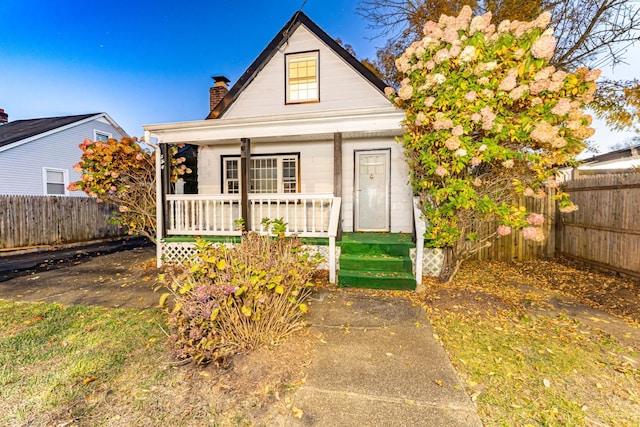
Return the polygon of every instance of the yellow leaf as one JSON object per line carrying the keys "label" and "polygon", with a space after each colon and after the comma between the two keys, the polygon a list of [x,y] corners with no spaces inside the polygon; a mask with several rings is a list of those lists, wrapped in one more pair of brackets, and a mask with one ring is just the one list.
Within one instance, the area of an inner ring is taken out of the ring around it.
{"label": "yellow leaf", "polygon": [[293,407],[292,410],[292,415],[296,418],[300,419],[303,417],[304,413],[302,410],[296,407]]}
{"label": "yellow leaf", "polygon": [[216,268],[220,270],[224,270],[226,266],[226,262],[223,258],[216,263]]}
{"label": "yellow leaf", "polygon": [[284,290],[284,287],[281,285],[277,285],[275,288],[275,292],[278,294],[283,294]]}
{"label": "yellow leaf", "polygon": [[98,377],[92,376],[90,377],[86,377],[83,381],[83,385],[86,385],[98,379],[96,378]]}
{"label": "yellow leaf", "polygon": [[160,298],[159,300],[158,307],[164,307],[168,298],[171,294],[169,293],[163,293]]}
{"label": "yellow leaf", "polygon": [[302,305],[301,303],[299,307],[301,312],[306,314],[308,312],[308,308],[307,308],[306,304],[303,303]]}

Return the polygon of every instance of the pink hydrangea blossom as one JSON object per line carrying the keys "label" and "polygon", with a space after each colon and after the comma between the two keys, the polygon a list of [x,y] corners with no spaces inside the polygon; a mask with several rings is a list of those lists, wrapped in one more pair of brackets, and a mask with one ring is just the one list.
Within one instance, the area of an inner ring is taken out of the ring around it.
{"label": "pink hydrangea blossom", "polygon": [[545,238],[543,230],[541,228],[534,226],[529,226],[522,229],[522,233],[523,239],[538,242],[542,242]]}
{"label": "pink hydrangea blossom", "polygon": [[507,76],[503,79],[498,88],[498,90],[506,91],[510,91],[516,87],[517,83],[516,79],[518,74],[518,73],[517,69],[512,69],[508,71]]}
{"label": "pink hydrangea blossom", "polygon": [[452,136],[446,140],[445,143],[446,148],[452,151],[453,151],[457,150],[460,146],[460,141],[458,137],[459,136]]}
{"label": "pink hydrangea blossom", "polygon": [[443,177],[448,173],[447,169],[442,166],[438,166],[435,171],[435,174],[441,177]]}
{"label": "pink hydrangea blossom", "polygon": [[499,225],[497,229],[497,234],[501,236],[506,236],[510,234],[511,234],[512,230],[510,226],[504,225]]}
{"label": "pink hydrangea blossom", "polygon": [[556,41],[554,37],[550,35],[543,35],[534,42],[531,47],[531,52],[535,59],[545,59],[549,60],[553,57],[555,50],[556,45]]}
{"label": "pink hydrangea blossom", "polygon": [[568,114],[571,108],[570,102],[571,103],[570,99],[566,98],[561,98],[552,109],[551,112],[556,115],[561,116]]}
{"label": "pink hydrangea blossom", "polygon": [[129,208],[128,207],[124,205],[120,205],[118,209],[120,211],[118,212],[124,213],[129,211]]}
{"label": "pink hydrangea blossom", "polygon": [[484,152],[488,148],[486,144],[481,144],[478,149],[479,152]]}
{"label": "pink hydrangea blossom", "polygon": [[451,131],[453,136],[459,136],[463,135],[464,131],[462,125],[456,125],[458,126],[454,126]]}
{"label": "pink hydrangea blossom", "polygon": [[428,97],[427,97],[424,102],[425,107],[429,108],[430,107],[433,105],[436,100],[436,98],[432,96]]}
{"label": "pink hydrangea blossom", "polygon": [[544,217],[542,214],[536,213],[531,213],[525,220],[530,224],[536,226],[541,226],[544,222]]}
{"label": "pink hydrangea blossom", "polygon": [[394,88],[390,87],[385,87],[384,91],[385,95],[389,98],[393,95],[395,95],[395,92]]}
{"label": "pink hydrangea blossom", "polygon": [[463,157],[467,155],[467,150],[462,148],[460,148],[456,150],[454,154],[457,157]]}
{"label": "pink hydrangea blossom", "polygon": [[461,63],[470,62],[474,60],[475,56],[475,47],[473,46],[466,46],[462,51],[459,56],[459,60]]}
{"label": "pink hydrangea blossom", "polygon": [[405,85],[400,88],[398,92],[398,96],[403,100],[407,100],[411,99],[413,92],[413,87],[410,85]]}
{"label": "pink hydrangea blossom", "polygon": [[468,91],[470,92],[466,93],[464,97],[467,102],[472,102],[476,99],[477,95],[478,94],[474,91]]}
{"label": "pink hydrangea blossom", "polygon": [[532,188],[528,187],[523,191],[524,196],[531,197],[533,197],[535,194],[534,190]]}
{"label": "pink hydrangea blossom", "polygon": [[502,166],[506,168],[513,168],[514,164],[514,160],[513,159],[509,159],[502,162]]}
{"label": "pink hydrangea blossom", "polygon": [[481,164],[482,162],[482,160],[478,157],[474,157],[476,156],[472,157],[471,162],[472,166],[477,166]]}

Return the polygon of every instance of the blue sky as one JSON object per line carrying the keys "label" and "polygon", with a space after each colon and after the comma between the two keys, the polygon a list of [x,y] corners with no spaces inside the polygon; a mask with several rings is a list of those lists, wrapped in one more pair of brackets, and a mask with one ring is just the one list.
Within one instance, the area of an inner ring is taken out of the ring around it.
{"label": "blue sky", "polygon": [[[188,0],[181,2],[161,0],[98,1],[94,0],[2,0],[0,12],[0,105],[9,115],[9,120],[100,112],[106,112],[131,135],[142,135],[142,125],[203,119],[209,111],[208,91],[212,75],[225,75],[234,83],[285,23],[302,4],[303,0],[221,2],[214,0]],[[303,11],[330,35],[352,45],[360,58],[375,56],[375,47],[383,44],[383,39],[369,40],[374,34],[366,28],[367,23],[354,12],[359,0],[308,0]],[[608,135],[599,124],[595,139],[603,148],[629,136]],[[616,77],[625,76],[625,66],[616,70]]]}

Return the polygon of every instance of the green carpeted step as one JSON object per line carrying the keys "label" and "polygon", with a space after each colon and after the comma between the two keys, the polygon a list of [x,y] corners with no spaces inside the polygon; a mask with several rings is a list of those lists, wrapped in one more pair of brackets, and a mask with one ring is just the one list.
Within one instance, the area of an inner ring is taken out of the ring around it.
{"label": "green carpeted step", "polygon": [[340,268],[345,270],[366,271],[386,271],[390,272],[399,271],[412,272],[412,263],[409,257],[403,256],[394,256],[383,254],[359,255],[342,254],[339,259],[340,263]]}
{"label": "green carpeted step", "polygon": [[415,279],[411,273],[403,272],[389,272],[369,271],[371,272],[347,270],[341,269],[338,275],[338,287],[351,287],[371,289],[404,290],[415,290],[416,284]]}
{"label": "green carpeted step", "polygon": [[341,254],[339,259],[340,269],[338,276],[338,286],[377,289],[402,290],[415,290],[416,283],[412,273],[412,263],[409,257],[409,251],[414,245],[411,240],[411,234],[387,233],[344,233],[341,243]]}

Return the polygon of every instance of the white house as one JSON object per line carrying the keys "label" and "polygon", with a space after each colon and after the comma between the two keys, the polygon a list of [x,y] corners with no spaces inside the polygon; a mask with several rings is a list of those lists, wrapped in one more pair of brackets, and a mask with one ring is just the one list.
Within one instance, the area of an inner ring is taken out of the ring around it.
{"label": "white house", "polygon": [[262,217],[283,218],[288,224],[288,231],[302,236],[328,238],[332,274],[335,269],[335,239],[342,233],[370,232],[385,234],[410,233],[415,229],[412,191],[408,183],[408,171],[402,147],[395,139],[403,133],[401,124],[405,114],[394,107],[384,95],[385,83],[343,48],[302,12],[296,12],[229,91],[224,77],[214,77],[216,84],[212,90],[211,111],[205,120],[144,126],[147,141],[156,140],[166,159],[167,145],[183,143],[198,145],[198,195],[168,194],[167,172],[158,179],[164,199],[159,198],[158,259],[181,250],[171,246],[172,236],[215,235],[239,235],[233,221],[243,217],[249,230],[259,230]]}
{"label": "white house", "polygon": [[79,191],[71,192],[66,189],[69,183],[80,179],[80,174],[73,170],[73,165],[80,161],[82,153],[79,146],[85,139],[98,140],[105,140],[112,137],[118,139],[128,135],[116,122],[105,113],[79,115],[19,120],[0,125],[0,194],[9,195],[57,195],[84,196],[85,192]]}

